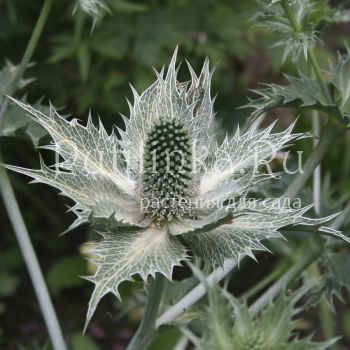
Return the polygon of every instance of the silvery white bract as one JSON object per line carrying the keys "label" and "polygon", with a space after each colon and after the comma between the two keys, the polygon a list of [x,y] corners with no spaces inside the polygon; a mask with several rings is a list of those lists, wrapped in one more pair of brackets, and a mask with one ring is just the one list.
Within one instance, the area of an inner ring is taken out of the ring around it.
{"label": "silvery white bract", "polygon": [[[130,105],[130,118],[124,118],[126,129],[119,138],[113,133],[108,135],[101,123],[96,127],[89,116],[87,125],[83,126],[75,119],[68,121],[63,119],[52,106],[50,114],[46,115],[19,101],[13,100],[29,113],[30,117],[46,129],[53,139],[53,143],[45,147],[59,154],[63,161],[49,167],[41,160],[41,168],[37,170],[8,166],[8,168],[55,187],[77,203],[70,209],[78,216],[71,229],[85,222],[106,224],[104,232],[100,232],[101,240],[92,245],[93,261],[97,265],[96,273],[88,279],[96,285],[86,315],[89,322],[98,303],[105,294],[112,292],[119,298],[118,286],[122,281],[131,280],[136,273],[144,280],[159,273],[171,280],[173,268],[187,258],[187,246],[197,255],[215,265],[224,263],[226,259],[238,259],[244,255],[253,256],[252,250],[266,250],[261,241],[268,238],[281,237],[278,229],[284,226],[298,224],[309,225],[320,224],[328,219],[311,219],[303,216],[309,208],[297,209],[276,206],[273,200],[262,202],[251,202],[247,197],[249,191],[262,177],[258,170],[264,159],[268,159],[291,141],[301,138],[302,134],[292,134],[292,126],[280,133],[272,133],[272,126],[260,132],[254,124],[243,135],[239,131],[219,144],[208,133],[208,128],[213,119],[213,102],[210,95],[211,74],[207,60],[198,77],[190,66],[191,81],[187,83],[177,82],[176,51],[166,74],[161,71],[152,85],[140,95],[134,90],[134,103]],[[342,235],[338,232],[326,230],[328,234]]]}
{"label": "silvery white bract", "polygon": [[105,0],[77,0],[77,4],[80,8],[82,11],[91,16],[94,20],[95,21],[100,17],[102,12],[105,11],[109,11],[107,6],[104,1]]}

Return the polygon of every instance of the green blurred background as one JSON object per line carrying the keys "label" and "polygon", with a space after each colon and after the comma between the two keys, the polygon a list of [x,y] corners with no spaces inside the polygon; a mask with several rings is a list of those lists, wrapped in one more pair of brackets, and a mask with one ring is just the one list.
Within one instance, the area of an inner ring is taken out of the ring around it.
{"label": "green blurred background", "polygon": [[[246,109],[236,109],[246,103],[251,90],[262,86],[258,83],[284,82],[283,71],[293,75],[297,68],[288,60],[282,64],[282,49],[270,48],[276,40],[275,36],[256,26],[252,18],[260,6],[253,0],[165,0],[141,1],[107,0],[110,13],[105,13],[92,30],[92,18],[79,11],[72,15],[76,3],[66,0],[55,1],[47,24],[33,58],[33,65],[26,71],[25,78],[35,79],[19,93],[33,103],[42,98],[45,105],[50,101],[64,113],[85,121],[90,109],[96,121],[99,115],[110,132],[114,125],[122,126],[120,113],[128,115],[126,98],[132,99],[129,82],[140,92],[154,80],[153,68],[159,69],[168,63],[175,48],[179,44],[180,79],[189,80],[185,57],[198,72],[207,55],[215,69],[212,92],[218,95],[215,107],[217,112],[216,127],[219,132],[231,132],[239,122],[244,123],[250,111]],[[58,237],[73,220],[72,214],[66,212],[68,200],[57,195],[54,189],[40,185],[27,186],[28,179],[15,174],[10,174],[27,225],[47,281],[65,334],[73,349],[124,349],[139,321],[143,300],[140,296],[141,284],[125,284],[123,288],[124,302],[122,306],[113,296],[107,296],[99,307],[85,337],[81,333],[92,285],[77,276],[88,274],[91,268],[80,254],[91,233],[89,226],[83,226],[62,238]],[[41,346],[48,342],[45,326],[23,261],[4,209],[0,202],[0,349],[16,349],[21,345],[26,349],[35,348],[36,343]],[[8,59],[16,65],[20,60],[30,36],[42,4],[40,0],[0,0],[0,63],[3,67]],[[350,174],[349,157],[350,139],[348,134],[343,138],[336,140],[323,165],[325,174],[330,182],[329,198],[350,193]],[[38,167],[38,156],[30,138],[18,137],[7,137],[0,139],[6,163],[34,167]],[[335,57],[337,50],[343,51],[350,32],[350,24],[339,24],[327,27],[322,36],[324,47],[316,50],[323,65]],[[237,295],[271,270],[278,257],[263,253],[259,257],[260,265],[252,262],[242,268],[235,277],[241,282],[233,287]],[[278,118],[280,127],[288,125],[299,112],[289,109],[281,109],[268,113],[267,122]],[[180,333],[174,329],[167,329],[152,349],[170,349]],[[350,313],[341,305],[338,320],[339,333],[350,337]],[[304,327],[315,332],[317,337],[322,338],[317,319],[311,314]],[[310,117],[305,113],[298,124],[298,129],[310,130]],[[188,274],[187,269],[178,269],[175,278],[182,278]],[[320,8],[327,12],[327,1],[320,0]],[[300,145],[308,152],[312,142],[305,142]],[[52,154],[41,151],[46,159],[52,160]],[[348,4],[344,1],[334,1],[333,5]],[[48,139],[43,139],[40,144],[48,143]]]}

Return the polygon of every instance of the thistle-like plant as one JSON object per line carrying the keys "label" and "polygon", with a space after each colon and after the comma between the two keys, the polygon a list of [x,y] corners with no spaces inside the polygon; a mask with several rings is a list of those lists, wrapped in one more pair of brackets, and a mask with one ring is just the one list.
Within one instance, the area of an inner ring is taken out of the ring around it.
{"label": "thistle-like plant", "polygon": [[[296,307],[298,303],[310,288],[306,287],[288,296],[284,290],[273,303],[272,300],[258,316],[253,316],[248,307],[245,303],[235,298],[231,294],[217,286],[207,286],[208,292],[208,306],[205,311],[205,324],[201,327],[194,327],[194,332],[187,328],[183,329],[184,334],[192,341],[197,350],[215,349],[220,350],[324,350],[328,349],[340,338],[336,338],[323,342],[316,342],[312,341],[312,336],[301,338],[297,331],[298,321],[294,317],[303,310],[303,307]],[[200,328],[202,334],[197,334]],[[203,316],[201,318],[203,322]]]}
{"label": "thistle-like plant", "polygon": [[[280,133],[272,133],[273,125],[261,131],[255,123],[242,134],[239,130],[231,137],[227,136],[220,145],[209,132],[209,127],[213,120],[213,101],[210,94],[211,73],[207,59],[198,77],[189,64],[190,82],[181,83],[177,80],[176,51],[166,72],[156,72],[156,81],[140,96],[133,88],[134,104],[130,104],[130,118],[123,117],[126,131],[120,130],[120,138],[113,132],[108,135],[101,122],[97,128],[89,115],[86,127],[82,125],[75,119],[68,121],[61,117],[52,106],[48,116],[22,102],[13,100],[29,113],[30,117],[46,129],[54,141],[46,147],[64,159],[49,167],[41,159],[41,168],[36,170],[12,166],[7,168],[32,177],[37,182],[45,183],[57,188],[76,203],[71,209],[77,217],[70,230],[84,223],[102,223],[104,228],[99,234],[101,239],[92,245],[93,261],[97,268],[93,276],[87,277],[95,286],[89,305],[87,316],[88,323],[102,297],[110,292],[121,298],[117,288],[124,281],[131,280],[137,274],[146,282],[149,276],[156,278],[157,273],[171,279],[174,266],[189,258],[188,250],[214,265],[223,265],[226,259],[238,259],[245,254],[253,257],[252,250],[266,250],[261,241],[270,238],[280,237],[279,228],[289,225],[319,225],[331,218],[314,219],[303,216],[309,207],[296,209],[276,204],[274,200],[256,201],[249,200],[250,193],[256,183],[270,177],[260,173],[261,164],[292,141],[302,138],[303,134],[292,134],[293,125]],[[339,232],[327,229],[326,233],[341,236]]]}
{"label": "thistle-like plant", "polygon": [[261,0],[263,11],[257,14],[255,18],[260,24],[268,29],[280,34],[281,40],[275,43],[274,47],[284,47],[283,60],[285,60],[291,56],[293,60],[297,60],[302,53],[307,60],[308,54],[308,49],[316,44],[318,38],[317,37],[316,24],[312,18],[314,10],[314,3],[307,0],[291,0],[287,2],[290,6],[290,10],[295,16],[295,23],[290,23],[283,10],[284,2],[280,0]]}

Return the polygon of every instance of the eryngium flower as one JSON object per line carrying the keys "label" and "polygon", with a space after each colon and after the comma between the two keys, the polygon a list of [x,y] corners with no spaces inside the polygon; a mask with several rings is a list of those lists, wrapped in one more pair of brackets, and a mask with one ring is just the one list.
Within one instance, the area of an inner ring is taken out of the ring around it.
{"label": "eryngium flower", "polygon": [[[8,168],[55,187],[76,203],[71,209],[77,217],[70,230],[83,223],[103,223],[105,228],[100,234],[101,240],[92,245],[93,261],[97,267],[95,274],[86,278],[95,284],[87,315],[88,322],[101,298],[111,291],[120,299],[118,288],[119,284],[138,274],[144,280],[159,273],[171,279],[173,267],[188,259],[187,246],[196,254],[214,265],[223,264],[226,259],[238,259],[243,255],[253,256],[252,250],[266,250],[261,240],[282,236],[278,231],[282,226],[299,224],[308,225],[320,224],[328,219],[314,219],[303,217],[309,207],[294,209],[278,205],[272,200],[262,202],[249,200],[248,195],[253,186],[264,178],[259,172],[260,165],[277,151],[292,141],[301,138],[302,134],[292,134],[292,126],[280,133],[272,133],[272,126],[260,132],[254,124],[243,134],[238,131],[219,145],[208,131],[213,119],[213,101],[210,94],[211,73],[207,59],[198,77],[190,66],[191,81],[184,83],[177,81],[176,51],[165,76],[163,70],[157,74],[156,81],[140,96],[133,88],[134,104],[130,104],[130,118],[123,117],[125,122],[125,131],[119,130],[121,137],[117,137],[114,132],[108,135],[101,122],[97,128],[89,117],[85,127],[75,119],[68,121],[61,117],[54,108],[46,115],[19,101],[13,100],[29,113],[30,117],[47,130],[54,142],[45,147],[55,152],[64,160],[49,167],[41,160],[41,168],[37,170],[8,166]],[[341,233],[327,230],[337,236]]]}

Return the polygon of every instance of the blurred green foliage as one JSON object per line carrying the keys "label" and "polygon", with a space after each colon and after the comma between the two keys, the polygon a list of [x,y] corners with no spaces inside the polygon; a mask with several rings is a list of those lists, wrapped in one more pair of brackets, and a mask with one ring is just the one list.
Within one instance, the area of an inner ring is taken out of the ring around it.
{"label": "blurred green foliage", "polygon": [[[230,1],[199,0],[153,1],[140,3],[115,0],[109,0],[107,4],[110,10],[96,24],[93,31],[90,17],[79,10],[72,16],[74,5],[71,1],[60,1],[55,3],[44,34],[34,56],[35,66],[27,72],[37,78],[37,83],[30,86],[28,92],[32,99],[47,95],[56,106],[68,106],[81,116],[91,108],[105,118],[112,115],[116,117],[118,112],[126,112],[125,96],[130,97],[129,81],[140,91],[151,83],[154,75],[150,67],[160,68],[167,62],[176,45],[180,45],[180,56],[191,57],[191,64],[198,67],[206,56],[210,56],[212,64],[218,64],[218,73],[214,79],[214,91],[220,90],[221,97],[230,99],[230,109],[234,107],[232,100],[242,96],[242,92],[240,78],[235,70],[253,49],[257,29],[249,19],[256,6],[255,2],[241,0],[235,1],[234,7]],[[32,30],[35,17],[40,9],[41,1],[1,0],[0,5],[0,57],[9,57],[14,61],[18,61],[21,55]]]}
{"label": "blurred green foliage", "polygon": [[60,290],[66,288],[72,288],[83,285],[85,281],[81,278],[76,278],[87,275],[86,264],[83,258],[79,255],[74,255],[72,256],[66,256],[58,261],[52,266],[48,272],[47,277],[47,281],[49,286],[54,290]]}

